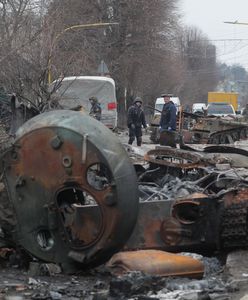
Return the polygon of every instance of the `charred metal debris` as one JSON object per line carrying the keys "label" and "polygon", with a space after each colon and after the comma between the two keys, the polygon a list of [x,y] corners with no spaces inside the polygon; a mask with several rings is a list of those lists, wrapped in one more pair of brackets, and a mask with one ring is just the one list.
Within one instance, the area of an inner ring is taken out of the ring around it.
{"label": "charred metal debris", "polygon": [[[207,116],[200,114],[196,114],[180,111],[177,118],[177,130],[178,134],[177,137],[178,143],[183,144],[232,144],[237,141],[243,140],[247,140],[248,136],[248,121],[246,117],[242,116],[224,116],[226,117],[218,116]],[[155,115],[151,121],[150,132],[150,140],[155,143],[159,143],[160,139],[159,127],[160,115]]]}
{"label": "charred metal debris", "polygon": [[[109,260],[113,254],[121,250],[153,249],[177,252],[182,251],[208,253],[247,246],[248,242],[247,210],[248,202],[248,151],[227,146],[210,146],[201,151],[188,147],[181,149],[160,146],[137,154],[134,147],[125,149],[111,131],[95,120],[80,112],[61,110],[41,114],[29,120],[17,130],[13,143],[3,151],[1,157],[1,177],[4,184],[1,190],[1,212],[0,216],[1,236],[1,246],[19,249],[42,261],[59,264],[65,272],[71,273],[99,265]],[[133,163],[130,157],[135,157]]]}
{"label": "charred metal debris", "polygon": [[[247,151],[227,146],[215,146],[207,147],[202,151],[197,151],[189,147],[185,150],[159,146],[144,154],[144,161],[134,165],[138,174],[139,199],[140,203],[138,221],[131,237],[125,246],[126,249],[161,249],[174,252],[183,251],[189,251],[205,253],[212,253],[217,250],[221,251],[247,246],[247,220],[248,188]],[[135,149],[129,152],[132,158],[140,158],[140,153],[135,153]]]}
{"label": "charred metal debris", "polygon": [[237,117],[229,116],[224,117],[208,116],[202,116],[186,113],[184,113],[183,122],[186,130],[182,130],[182,134],[184,137],[184,142],[189,143],[215,144],[232,144],[237,141],[244,140],[248,139],[248,123],[246,118],[241,116]]}

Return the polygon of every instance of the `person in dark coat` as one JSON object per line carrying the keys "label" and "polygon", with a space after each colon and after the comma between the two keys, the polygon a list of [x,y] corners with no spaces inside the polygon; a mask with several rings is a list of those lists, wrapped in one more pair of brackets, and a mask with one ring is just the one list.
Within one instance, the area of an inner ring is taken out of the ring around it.
{"label": "person in dark coat", "polygon": [[175,141],[176,135],[176,122],[177,110],[175,105],[170,99],[170,95],[165,94],[161,96],[164,98],[164,105],[161,113],[160,126],[160,144],[163,145],[167,146],[176,147],[176,139]]}
{"label": "person in dark coat", "polygon": [[176,131],[176,120],[177,110],[175,104],[170,100],[170,96],[165,94],[161,96],[164,98],[164,103],[161,115],[160,124],[160,131],[165,131],[163,130],[172,131]]}
{"label": "person in dark coat", "polygon": [[97,97],[90,97],[89,100],[91,104],[91,108],[89,114],[89,115],[93,117],[97,120],[99,121],[101,120],[101,116],[102,110],[99,102]]}
{"label": "person in dark coat", "polygon": [[143,109],[142,108],[142,100],[140,97],[136,97],[135,101],[134,99],[133,105],[129,107],[128,112],[127,125],[129,129],[129,139],[128,144],[132,144],[136,136],[137,142],[137,146],[141,146],[142,140],[142,124],[145,129],[147,126]]}

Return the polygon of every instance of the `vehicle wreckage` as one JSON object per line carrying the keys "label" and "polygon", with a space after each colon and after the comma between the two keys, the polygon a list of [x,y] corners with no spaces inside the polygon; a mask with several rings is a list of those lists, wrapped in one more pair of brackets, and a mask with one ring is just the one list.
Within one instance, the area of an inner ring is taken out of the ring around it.
{"label": "vehicle wreckage", "polygon": [[248,139],[248,121],[244,118],[235,118],[228,116],[224,117],[208,116],[192,116],[194,117],[193,121],[190,126],[189,130],[192,134],[191,143],[216,144],[231,144],[237,141],[244,140]]}
{"label": "vehicle wreckage", "polygon": [[1,213],[0,218],[2,247],[22,248],[33,257],[61,265],[64,271],[70,273],[99,265],[109,260],[112,255],[120,250],[155,249],[175,252],[186,251],[208,253],[247,246],[248,242],[247,222],[248,192],[248,154],[246,150],[225,146],[215,146],[207,147],[202,151],[196,151],[191,147],[186,150],[167,147],[159,147],[148,151],[140,162],[129,157],[135,156],[131,148],[125,150],[123,146],[112,132],[97,121],[83,113],[65,110],[56,110],[41,114],[24,123],[17,131],[13,142],[2,150],[1,159],[1,176],[5,186],[1,192]]}
{"label": "vehicle wreckage", "polygon": [[[244,140],[248,139],[248,124],[247,119],[242,117],[236,118],[229,116],[224,117],[216,116],[205,116],[201,114],[196,114],[185,112],[180,111],[177,118],[178,135],[177,138],[179,143],[194,144],[231,144],[237,141]],[[150,140],[154,143],[159,143],[160,141],[159,127],[160,115],[156,113],[151,122],[150,127]]]}

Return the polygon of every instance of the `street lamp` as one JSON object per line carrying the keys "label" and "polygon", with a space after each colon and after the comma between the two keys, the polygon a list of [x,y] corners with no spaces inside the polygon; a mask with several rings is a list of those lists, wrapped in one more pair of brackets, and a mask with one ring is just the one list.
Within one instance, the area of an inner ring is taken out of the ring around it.
{"label": "street lamp", "polygon": [[233,22],[229,21],[224,21],[224,23],[229,24],[243,25],[248,25],[248,23],[242,22],[238,22],[237,20]]}
{"label": "street lamp", "polygon": [[61,36],[68,31],[75,29],[88,29],[102,27],[114,25],[119,25],[119,23],[95,23],[91,24],[80,24],[71,26],[64,29],[59,33],[55,36],[54,40],[50,49],[48,60],[48,82],[49,84],[52,82],[51,69],[51,64],[52,52],[56,43]]}

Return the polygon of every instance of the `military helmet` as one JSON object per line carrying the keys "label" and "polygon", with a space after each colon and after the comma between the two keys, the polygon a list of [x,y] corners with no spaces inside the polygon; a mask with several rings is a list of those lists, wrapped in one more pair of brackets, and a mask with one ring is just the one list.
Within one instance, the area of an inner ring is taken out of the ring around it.
{"label": "military helmet", "polygon": [[141,98],[140,97],[136,97],[134,101],[133,100],[133,104],[138,103],[136,102],[140,102],[142,105],[143,102]]}
{"label": "military helmet", "polygon": [[93,96],[89,98],[89,101],[91,101],[95,103],[98,103],[98,98],[94,96]]}

